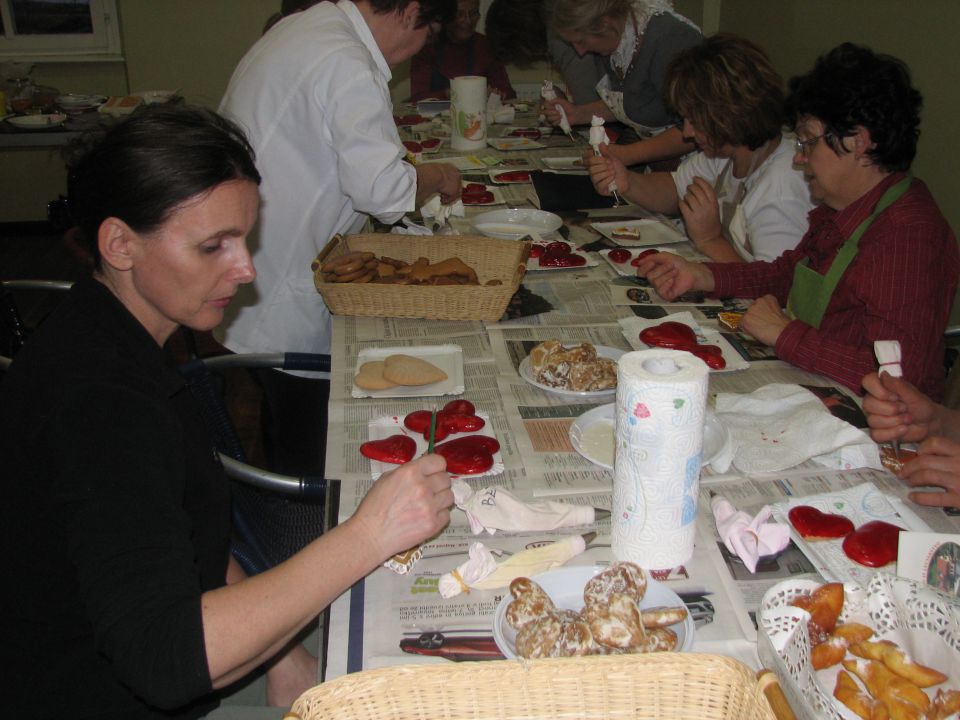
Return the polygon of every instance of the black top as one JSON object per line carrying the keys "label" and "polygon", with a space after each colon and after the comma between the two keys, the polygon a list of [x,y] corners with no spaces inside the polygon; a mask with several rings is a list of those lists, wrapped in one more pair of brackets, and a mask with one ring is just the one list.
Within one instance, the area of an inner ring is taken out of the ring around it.
{"label": "black top", "polygon": [[0,622],[0,698],[9,717],[200,717],[215,707],[204,649],[200,593],[225,584],[230,519],[228,486],[192,397],[151,336],[103,284],[90,279],[79,282],[23,348],[0,385],[0,465],[4,470],[0,500],[0,536],[6,556]]}

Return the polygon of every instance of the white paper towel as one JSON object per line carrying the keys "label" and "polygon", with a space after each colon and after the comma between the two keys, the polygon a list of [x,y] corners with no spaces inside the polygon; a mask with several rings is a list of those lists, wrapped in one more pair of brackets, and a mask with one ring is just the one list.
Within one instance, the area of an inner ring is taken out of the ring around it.
{"label": "white paper towel", "polygon": [[452,122],[451,147],[456,150],[475,150],[486,146],[486,128],[487,124],[486,113],[487,96],[486,91],[486,78],[482,76],[460,76],[451,80],[451,118]]}
{"label": "white paper towel", "polygon": [[615,413],[617,446],[614,469],[612,535],[612,549],[615,559],[635,562],[646,569],[669,569],[687,562],[693,554],[709,369],[704,362],[687,352],[657,348],[624,354],[618,361],[618,381]]}

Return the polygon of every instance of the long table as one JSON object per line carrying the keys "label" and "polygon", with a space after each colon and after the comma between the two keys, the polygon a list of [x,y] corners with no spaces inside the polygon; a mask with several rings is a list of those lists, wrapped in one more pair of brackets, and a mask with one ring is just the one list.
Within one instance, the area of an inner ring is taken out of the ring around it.
{"label": "long table", "polygon": [[[612,304],[611,287],[625,283],[605,260],[594,254],[596,265],[575,269],[528,272],[523,284],[555,306],[549,313],[493,323],[334,316],[326,477],[340,480],[338,515],[341,521],[350,516],[372,483],[369,461],[358,453],[371,421],[431,407],[435,398],[356,399],[350,396],[358,353],[366,348],[456,344],[463,348],[465,389],[462,395],[488,416],[501,445],[504,473],[469,481],[476,490],[493,484],[527,499],[553,498],[607,509],[611,507],[612,474],[576,454],[566,435],[573,420],[584,412],[611,399],[591,403],[547,393],[525,382],[517,369],[532,344],[554,337],[567,344],[585,341],[627,350],[632,349],[618,321],[635,316],[687,310],[704,327],[716,326],[710,309],[694,306],[633,306]],[[473,535],[462,512],[454,510],[449,528],[424,546],[424,557],[404,576],[381,567],[332,604],[326,651],[326,679],[365,669],[408,663],[442,663],[450,660],[410,651],[428,652],[440,644],[490,643],[492,616],[505,591],[472,591],[444,601],[437,592],[437,578],[465,561],[468,547],[475,541],[509,553],[566,535],[594,530],[598,535],[585,552],[567,564],[593,565],[611,562],[609,519],[588,527],[545,533]],[[720,542],[709,506],[710,492],[722,493],[740,508],[753,511],[784,500],[872,482],[889,495],[903,499],[904,489],[892,474],[876,470],[833,471],[808,462],[774,476],[720,475],[706,468],[701,476],[697,547],[692,559],[682,567],[657,576],[685,599],[697,621],[694,650],[730,655],[758,669],[755,612],[765,591],[780,580],[800,576],[819,577],[816,567],[793,545],[753,576]],[[774,359],[754,361],[746,371],[711,374],[710,392],[749,392],[774,381],[832,388],[833,382]],[[907,506],[933,531],[958,531],[941,511]],[[599,239],[589,228],[569,227],[570,238],[581,244]],[[528,186],[508,186],[514,203],[536,200]],[[577,154],[574,148],[556,143],[543,154]],[[467,232],[472,211],[456,223]],[[536,168],[542,155],[530,154],[529,159]]]}

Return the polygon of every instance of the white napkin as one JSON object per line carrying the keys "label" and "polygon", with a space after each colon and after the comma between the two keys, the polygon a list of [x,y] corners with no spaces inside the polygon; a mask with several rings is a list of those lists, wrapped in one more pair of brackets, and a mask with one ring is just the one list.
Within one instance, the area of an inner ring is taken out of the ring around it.
{"label": "white napkin", "polygon": [[902,377],[901,356],[901,347],[899,341],[894,340],[890,341],[874,341],[874,352],[879,364],[879,374],[886,373],[894,377]]}
{"label": "white napkin", "polygon": [[512,106],[503,104],[500,94],[496,92],[491,92],[488,97],[486,108],[487,120],[488,124],[500,123],[501,124],[508,124],[514,122],[516,114],[516,109]]}
{"label": "white napkin", "polygon": [[749,571],[755,574],[758,558],[778,553],[786,547],[790,539],[790,528],[776,521],[768,522],[772,514],[772,509],[765,505],[755,517],[736,509],[723,495],[715,495],[711,500],[711,506],[716,522],[718,533],[729,551],[741,558]]}
{"label": "white napkin", "polygon": [[[551,80],[544,80],[541,92],[541,97],[548,102],[552,101],[557,99],[557,95]],[[572,129],[565,112],[562,106],[554,105],[560,114],[560,127],[563,132],[568,135],[572,134]]]}
{"label": "white napkin", "polygon": [[[716,413],[719,420],[729,429],[735,449],[732,464],[742,472],[762,473],[777,472],[811,459],[822,465],[836,469],[852,469],[862,467],[882,469],[876,444],[861,430],[834,416],[813,393],[795,384],[769,384],[749,394],[719,394],[716,399]],[[720,473],[727,469],[718,467],[716,461],[713,467]]]}
{"label": "white napkin", "polygon": [[524,502],[511,493],[499,487],[488,487],[475,492],[464,480],[453,480],[452,488],[456,506],[465,513],[474,534],[486,533],[493,534],[498,530],[510,532],[545,531],[559,528],[593,524],[595,517],[594,508],[590,506],[569,504],[555,501],[544,501]]}
{"label": "white napkin", "polygon": [[521,551],[497,566],[492,552],[480,543],[474,543],[468,551],[469,559],[454,570],[441,576],[439,580],[438,589],[442,597],[449,598],[472,589],[493,589],[506,588],[516,577],[530,577],[547,571],[565,563],[569,559],[584,552],[587,544],[581,534],[563,538],[554,543]]}
{"label": "white napkin", "polygon": [[405,215],[401,220],[402,225],[397,224],[392,227],[390,232],[394,234],[415,235],[433,235],[432,231],[428,228],[414,222]]}
{"label": "white napkin", "polygon": [[424,218],[433,217],[437,223],[442,224],[452,216],[457,217],[464,217],[465,213],[464,206],[460,198],[451,204],[442,204],[439,194],[434,194],[430,198],[421,208],[421,214]]}

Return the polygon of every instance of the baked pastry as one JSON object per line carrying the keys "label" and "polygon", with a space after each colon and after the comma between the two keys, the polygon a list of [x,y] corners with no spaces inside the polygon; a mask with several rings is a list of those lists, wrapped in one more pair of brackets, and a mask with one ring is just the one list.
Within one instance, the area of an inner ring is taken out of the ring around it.
{"label": "baked pastry", "polygon": [[623,226],[614,228],[611,232],[612,239],[631,240],[639,240],[641,236],[641,230],[639,226]]}
{"label": "baked pastry", "polygon": [[558,340],[548,340],[534,347],[529,354],[531,372],[536,381],[544,385],[580,392],[604,390],[616,387],[616,361],[598,356],[596,349],[591,343],[583,343],[569,348],[564,346]]}
{"label": "baked pastry", "polygon": [[427,385],[447,379],[447,374],[442,370],[431,363],[420,358],[403,354],[393,354],[384,359],[383,378],[398,385],[415,386]]}

